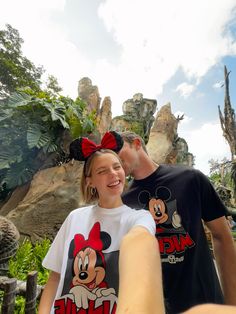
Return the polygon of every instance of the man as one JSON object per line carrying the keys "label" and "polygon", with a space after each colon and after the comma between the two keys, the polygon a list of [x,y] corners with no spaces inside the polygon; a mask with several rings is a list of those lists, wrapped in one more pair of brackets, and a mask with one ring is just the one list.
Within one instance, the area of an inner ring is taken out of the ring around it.
{"label": "man", "polygon": [[[163,281],[165,302],[168,306],[168,313],[180,313],[197,304],[212,303],[236,305],[236,252],[233,240],[225,218],[226,210],[208,179],[200,171],[186,167],[171,165],[156,165],[148,155],[142,138],[133,132],[125,132],[120,134],[125,142],[119,152],[126,174],[133,176],[134,180],[130,184],[123,196],[124,203],[133,208],[143,208],[150,210],[156,223],[156,235],[159,245],[162,263]],[[223,293],[222,292],[210,250],[209,249],[204,230],[202,220],[203,220],[211,232],[214,252]],[[142,270],[142,265],[140,265],[140,273]]]}

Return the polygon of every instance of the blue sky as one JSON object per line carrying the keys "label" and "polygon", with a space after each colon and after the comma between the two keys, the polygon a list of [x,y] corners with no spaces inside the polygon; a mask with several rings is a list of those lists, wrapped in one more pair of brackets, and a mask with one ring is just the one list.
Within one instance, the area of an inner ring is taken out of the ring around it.
{"label": "blue sky", "polygon": [[122,114],[122,103],[136,93],[141,91],[145,98],[156,98],[159,108],[170,101],[173,114],[184,113],[186,118],[180,122],[178,130],[179,136],[185,138],[189,146],[189,151],[195,155],[195,167],[208,174],[209,170],[208,160],[212,158],[219,160],[230,156],[229,147],[222,135],[218,114],[218,104],[223,110],[224,98],[224,88],[220,87],[224,77],[224,64],[230,71],[230,90],[231,102],[234,107],[236,102],[236,0],[124,0],[43,0],[39,1],[25,0],[0,0],[1,13],[0,24],[1,29],[7,23],[18,29],[24,41],[23,50],[24,54],[37,65],[43,65],[47,72],[57,77],[65,95],[76,98],[78,82],[84,76],[90,77],[94,85],[98,86],[101,97],[110,96],[112,101],[112,109],[113,117]]}

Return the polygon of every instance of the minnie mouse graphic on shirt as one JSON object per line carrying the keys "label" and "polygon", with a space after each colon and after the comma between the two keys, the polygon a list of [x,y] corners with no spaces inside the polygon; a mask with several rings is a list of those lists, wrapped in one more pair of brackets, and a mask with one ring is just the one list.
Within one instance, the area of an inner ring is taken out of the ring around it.
{"label": "minnie mouse graphic on shirt", "polygon": [[87,239],[86,240],[82,234],[75,234],[74,238],[72,242],[73,251],[68,253],[73,256],[72,269],[72,278],[70,288],[67,294],[62,295],[60,299],[57,299],[54,303],[54,307],[55,313],[65,313],[84,314],[88,313],[99,314],[103,313],[114,314],[116,309],[117,298],[115,289],[108,286],[105,280],[106,272],[106,263],[103,251],[109,247],[111,242],[110,234],[100,231],[100,223],[96,222],[91,229]]}

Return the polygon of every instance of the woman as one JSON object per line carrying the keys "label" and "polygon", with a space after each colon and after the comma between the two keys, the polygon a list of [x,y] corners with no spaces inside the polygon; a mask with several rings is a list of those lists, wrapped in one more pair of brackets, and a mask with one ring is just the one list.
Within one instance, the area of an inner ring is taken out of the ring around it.
{"label": "woman", "polygon": [[81,161],[85,161],[81,183],[81,190],[85,203],[98,202],[94,205],[79,208],[71,212],[64,222],[52,244],[50,249],[43,262],[43,266],[51,270],[49,278],[40,301],[39,314],[56,313],[78,313],[79,309],[83,313],[91,312],[96,313],[115,313],[117,305],[118,285],[118,262],[120,243],[123,237],[130,232],[134,232],[145,238],[155,234],[155,223],[150,213],[144,210],[137,211],[126,206],[122,203],[121,196],[125,182],[125,174],[118,155],[110,149],[117,150],[122,146],[121,138],[116,136],[116,132],[107,132],[102,139],[101,145],[97,145],[86,138],[81,138],[73,142],[71,146],[71,157]]}

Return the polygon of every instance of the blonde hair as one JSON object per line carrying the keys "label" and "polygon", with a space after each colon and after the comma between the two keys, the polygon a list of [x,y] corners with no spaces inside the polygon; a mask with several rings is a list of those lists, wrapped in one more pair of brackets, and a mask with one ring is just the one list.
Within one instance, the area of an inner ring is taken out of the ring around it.
{"label": "blonde hair", "polygon": [[113,151],[109,149],[102,149],[97,151],[96,151],[88,158],[84,164],[83,170],[82,174],[80,187],[82,196],[84,203],[95,203],[99,198],[99,196],[96,188],[92,188],[87,182],[86,179],[87,177],[91,177],[94,162],[97,157],[108,153],[113,155],[116,156],[120,163],[122,164],[120,159],[118,155]]}

